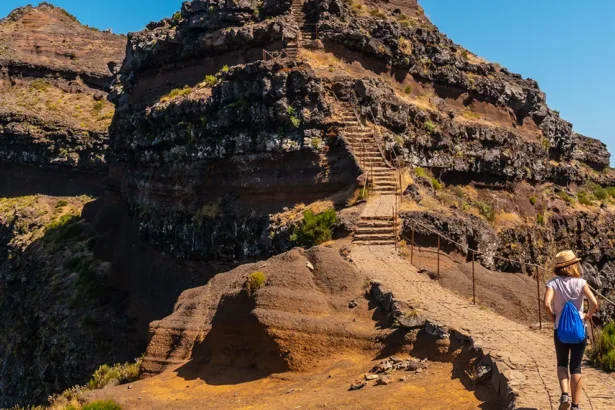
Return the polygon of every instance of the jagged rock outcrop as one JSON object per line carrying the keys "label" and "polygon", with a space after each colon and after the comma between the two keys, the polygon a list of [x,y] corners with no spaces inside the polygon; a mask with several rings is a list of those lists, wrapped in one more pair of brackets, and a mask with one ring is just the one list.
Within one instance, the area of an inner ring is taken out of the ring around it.
{"label": "jagged rock outcrop", "polygon": [[124,55],[125,41],[123,37],[84,26],[64,10],[42,2],[38,7],[27,6],[15,10],[0,22],[0,161],[41,166],[58,166],[104,172],[106,166],[107,130],[115,108],[105,100],[112,75],[110,68],[120,65]]}
{"label": "jagged rock outcrop", "polygon": [[0,408],[44,403],[49,396],[77,384],[84,385],[99,365],[132,360],[141,354],[145,341],[134,338],[134,319],[125,312],[129,301],[125,293],[111,284],[112,265],[96,256],[95,249],[101,245],[101,238],[90,224],[80,218],[83,206],[92,200],[87,197],[53,197],[34,195],[22,197],[0,199]]}
{"label": "jagged rock outcrop", "polygon": [[353,186],[359,171],[339,139],[327,137],[325,120],[331,114],[323,84],[307,65],[288,62],[259,62],[232,68],[210,83],[205,82],[177,97],[166,97],[147,108],[128,106],[119,110],[111,128],[113,154],[122,168],[120,180],[121,194],[137,226],[146,240],[182,258],[220,258],[229,260],[254,258],[287,248],[290,244],[271,235],[270,216],[298,203],[308,203],[325,198]]}
{"label": "jagged rock outcrop", "polygon": [[[362,296],[365,292],[365,278],[353,265],[342,258],[337,250],[324,247],[317,247],[306,251],[297,248],[263,262],[243,265],[229,272],[217,275],[205,286],[185,291],[177,302],[174,313],[168,317],[151,324],[152,337],[142,367],[144,377],[155,375],[167,367],[185,363],[176,370],[178,374],[193,377],[217,366],[232,367],[238,370],[255,369],[264,373],[306,369],[332,354],[350,349],[369,350],[376,348],[375,339],[385,331],[375,330],[369,313],[367,300]],[[251,275],[256,272],[263,273],[264,282],[250,290],[248,283]],[[348,308],[351,300],[356,300],[354,308]]]}

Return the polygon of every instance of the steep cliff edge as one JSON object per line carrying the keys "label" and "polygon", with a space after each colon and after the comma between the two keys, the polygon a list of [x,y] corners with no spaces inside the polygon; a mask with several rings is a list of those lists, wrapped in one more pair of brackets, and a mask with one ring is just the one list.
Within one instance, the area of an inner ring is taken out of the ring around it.
{"label": "steep cliff edge", "polygon": [[95,197],[103,194],[107,163],[108,127],[114,114],[114,106],[106,100],[113,72],[109,69],[122,64],[126,38],[83,26],[64,10],[42,2],[38,7],[27,6],[15,10],[0,21],[0,334],[0,407],[41,403],[50,395],[73,385],[85,383],[99,364],[138,358],[145,342],[136,336],[133,315],[125,313],[129,304],[121,287],[112,284],[112,271],[110,261],[94,254],[101,235],[82,216],[83,208],[92,208]]}
{"label": "steep cliff edge", "polygon": [[27,6],[15,10],[0,21],[0,160],[22,164],[62,166],[104,172],[106,165],[107,129],[113,116],[114,108],[106,99],[113,68],[120,65],[124,56],[125,38],[81,25],[76,19],[65,11],[46,3],[42,3],[37,7]]}

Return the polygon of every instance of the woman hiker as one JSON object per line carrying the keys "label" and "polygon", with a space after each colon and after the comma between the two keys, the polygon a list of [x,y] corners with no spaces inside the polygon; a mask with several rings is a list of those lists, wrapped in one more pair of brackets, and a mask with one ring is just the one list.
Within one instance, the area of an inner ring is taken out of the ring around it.
{"label": "woman hiker", "polygon": [[[580,260],[570,249],[558,253],[555,258],[555,277],[545,284],[547,288],[544,300],[546,310],[554,323],[554,337],[557,362],[557,371],[562,393],[560,400],[559,410],[579,410],[579,405],[582,389],[581,364],[587,344],[587,339],[585,321],[590,320],[596,311],[598,306],[597,300],[585,279],[581,278]],[[589,310],[584,314],[584,301],[585,297],[589,302]],[[576,323],[576,336],[571,336],[571,329],[575,329]],[[572,305],[566,303],[571,301]]]}

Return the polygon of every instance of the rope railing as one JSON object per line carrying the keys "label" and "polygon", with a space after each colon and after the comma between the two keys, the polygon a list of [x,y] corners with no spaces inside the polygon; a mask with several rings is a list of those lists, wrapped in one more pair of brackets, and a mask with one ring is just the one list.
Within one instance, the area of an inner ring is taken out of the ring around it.
{"label": "rope railing", "polygon": [[[440,275],[440,266],[441,238],[450,243],[457,245],[469,255],[471,252],[472,270],[473,294],[473,303],[476,304],[476,289],[475,266],[475,260],[477,255],[484,255],[483,253],[466,245],[460,243],[446,236],[434,229],[412,218],[411,239],[406,236],[402,233],[400,237],[411,243],[410,261],[413,265],[414,260],[415,234],[416,226],[419,226],[429,232],[436,235],[438,239],[437,248],[437,274]],[[535,274],[537,286],[538,313],[540,330],[542,328],[542,300],[540,292],[540,283],[541,275],[544,283],[544,272],[550,272],[550,270],[542,266],[521,260],[515,260],[497,255],[490,256],[495,259],[521,265],[524,272],[526,267],[534,267],[536,270]],[[588,285],[592,291],[596,293],[601,298],[608,303],[615,306],[615,302],[603,295],[590,285]],[[542,270],[542,275],[538,272]],[[592,327],[594,325],[592,320]]]}

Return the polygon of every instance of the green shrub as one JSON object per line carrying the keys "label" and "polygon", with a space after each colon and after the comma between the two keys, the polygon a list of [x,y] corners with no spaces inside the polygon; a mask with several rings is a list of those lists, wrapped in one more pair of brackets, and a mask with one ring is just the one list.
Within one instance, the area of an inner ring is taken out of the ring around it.
{"label": "green shrub", "polygon": [[572,203],[573,201],[573,199],[564,191],[559,191],[557,195],[563,200],[568,203]]}
{"label": "green shrub", "polygon": [[608,194],[605,188],[601,186],[596,184],[593,188],[593,194],[596,198],[597,199],[602,201],[608,198]]}
{"label": "green shrub", "polygon": [[404,92],[407,94],[411,94],[412,90],[412,87],[409,85],[405,87]]}
{"label": "green shrub", "polygon": [[204,205],[198,210],[193,219],[200,228],[207,219],[213,219],[221,214],[221,202],[222,202],[220,198],[216,200],[211,202]]}
{"label": "green shrub", "polygon": [[102,401],[97,401],[87,404],[83,406],[82,410],[120,410],[122,409],[120,405],[110,400],[100,400]]}
{"label": "green shrub", "polygon": [[424,129],[430,133],[431,134],[435,133],[437,127],[434,123],[430,121],[426,121],[424,124]]}
{"label": "green shrub", "polygon": [[294,116],[292,116],[291,115],[290,120],[294,128],[299,128],[301,124],[301,120]]}
{"label": "green shrub", "polygon": [[32,81],[29,85],[29,87],[38,91],[44,91],[48,89],[50,85],[48,82],[43,79],[38,78]]}
{"label": "green shrub", "polygon": [[104,102],[105,101],[101,100],[94,103],[92,110],[95,115],[100,114],[104,107]]}
{"label": "green shrub", "polygon": [[225,65],[221,68],[221,72],[223,73],[227,73],[230,69],[231,68],[227,65]]}
{"label": "green shrub", "polygon": [[56,208],[60,208],[64,207],[68,205],[68,201],[66,200],[59,200],[56,205]]}
{"label": "green shrub", "polygon": [[476,201],[475,205],[478,209],[481,215],[485,217],[489,222],[493,222],[494,221],[496,216],[496,212],[493,206],[487,203],[480,201]]}
{"label": "green shrub", "polygon": [[550,139],[544,138],[541,139],[541,144],[544,150],[545,149],[547,152],[551,148],[551,144],[549,140]]}
{"label": "green shrub", "polygon": [[52,234],[58,232],[62,232],[68,229],[72,225],[78,221],[78,218],[74,215],[66,214],[57,219],[52,221],[44,227],[44,232],[47,234]]}
{"label": "green shrub", "polygon": [[437,179],[435,178],[431,178],[431,183],[433,188],[437,191],[442,189],[443,187],[442,183]]}
{"label": "green shrub", "polygon": [[172,15],[172,20],[176,23],[180,21],[182,17],[180,11],[177,12]]}
{"label": "green shrub", "polygon": [[184,86],[184,88],[180,89],[174,89],[168,94],[162,97],[160,101],[162,102],[166,102],[176,98],[182,96],[186,95],[192,92],[192,88],[188,86]]}
{"label": "green shrub", "polygon": [[592,201],[586,191],[581,191],[577,193],[577,198],[580,204],[581,203],[582,205],[586,205],[588,206],[592,205]]}
{"label": "green shrub", "polygon": [[615,371],[615,348],[612,347],[615,346],[615,323],[611,322],[604,327],[598,334],[596,340],[596,345],[591,349],[590,357],[593,363],[604,370],[610,372]]}
{"label": "green shrub", "polygon": [[538,213],[536,216],[536,220],[537,224],[542,225],[544,225],[545,221],[545,218],[543,213]]}
{"label": "green shrub", "polygon": [[302,223],[295,227],[290,239],[301,246],[308,247],[318,245],[331,240],[333,232],[333,228],[340,222],[334,209],[330,209],[317,215],[314,214],[311,210],[307,210],[304,214]]}
{"label": "green shrub", "polygon": [[615,186],[608,186],[610,187],[606,187],[605,189],[609,196],[615,198]]}
{"label": "green shrub", "polygon": [[428,171],[421,167],[416,167],[414,170],[416,176],[419,177],[424,177],[422,178],[428,177]]}
{"label": "green shrub", "polygon": [[468,58],[468,51],[464,49],[461,53],[462,57],[467,60]]}
{"label": "green shrub", "polygon": [[265,274],[260,271],[256,271],[249,275],[245,284],[245,287],[249,295],[254,295],[255,292],[265,286],[267,278]]}
{"label": "green shrub", "polygon": [[133,363],[116,364],[111,367],[107,365],[102,365],[97,369],[88,383],[87,387],[92,390],[98,389],[102,389],[109,386],[128,383],[138,380],[142,359],[138,359]]}
{"label": "green shrub", "polygon": [[205,78],[204,82],[206,86],[212,87],[216,85],[218,81],[217,77],[212,75],[207,75]]}
{"label": "green shrub", "polygon": [[536,204],[538,200],[536,196],[534,195],[530,197],[529,200],[532,206],[536,205]]}

